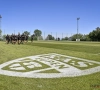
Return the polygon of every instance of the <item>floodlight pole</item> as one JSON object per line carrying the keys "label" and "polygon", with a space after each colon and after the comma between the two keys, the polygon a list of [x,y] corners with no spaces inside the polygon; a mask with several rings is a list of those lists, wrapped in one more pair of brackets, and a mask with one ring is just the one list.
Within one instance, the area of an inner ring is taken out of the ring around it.
{"label": "floodlight pole", "polygon": [[78,20],[81,18],[77,18],[77,40],[78,38]]}
{"label": "floodlight pole", "polygon": [[62,34],[62,40],[63,38],[63,32]]}
{"label": "floodlight pole", "polygon": [[5,29],[4,31],[4,36],[5,34]]}
{"label": "floodlight pole", "polygon": [[57,38],[57,31],[56,33],[56,40]]}
{"label": "floodlight pole", "polygon": [[[1,22],[2,16],[0,14],[0,30],[2,33],[1,26]],[[0,32],[0,37],[1,39],[1,35],[2,35]]]}
{"label": "floodlight pole", "polygon": [[31,35],[31,29],[30,31],[30,37]]}
{"label": "floodlight pole", "polygon": [[1,22],[2,16],[0,14],[0,31],[1,29]]}
{"label": "floodlight pole", "polygon": [[15,31],[14,29],[14,33],[15,35]]}
{"label": "floodlight pole", "polygon": [[44,33],[44,41],[45,39],[45,31]]}

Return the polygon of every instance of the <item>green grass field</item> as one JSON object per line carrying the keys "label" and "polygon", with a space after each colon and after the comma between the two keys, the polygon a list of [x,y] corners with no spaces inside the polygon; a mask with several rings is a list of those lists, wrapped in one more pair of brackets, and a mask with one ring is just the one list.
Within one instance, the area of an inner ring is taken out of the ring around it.
{"label": "green grass field", "polygon": [[[0,64],[5,63],[5,62],[19,58],[36,55],[42,54],[55,53],[71,56],[86,59],[100,62],[100,42],[75,42],[57,41],[36,41],[33,43],[29,42],[26,44],[17,45],[8,44],[8,45],[4,42],[0,42]],[[100,90],[100,72],[96,73],[95,73],[87,75],[74,77],[70,77],[54,78],[46,79],[48,78],[33,78],[15,77],[3,75],[0,75],[0,90]],[[53,72],[53,71],[54,70],[50,71],[47,73]]]}

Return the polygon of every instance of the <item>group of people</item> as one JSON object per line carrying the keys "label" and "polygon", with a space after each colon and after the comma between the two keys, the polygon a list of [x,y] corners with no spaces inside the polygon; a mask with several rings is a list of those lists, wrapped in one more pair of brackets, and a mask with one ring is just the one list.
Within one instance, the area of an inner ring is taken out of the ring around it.
{"label": "group of people", "polygon": [[[12,34],[13,35],[9,35],[7,34],[5,38],[6,38],[6,42],[7,44],[11,43],[14,44],[18,43],[18,45],[23,44],[25,41],[27,44],[29,37],[29,36],[23,33],[23,34],[18,33],[18,35]],[[35,34],[31,35],[31,42],[33,42],[34,35]]]}

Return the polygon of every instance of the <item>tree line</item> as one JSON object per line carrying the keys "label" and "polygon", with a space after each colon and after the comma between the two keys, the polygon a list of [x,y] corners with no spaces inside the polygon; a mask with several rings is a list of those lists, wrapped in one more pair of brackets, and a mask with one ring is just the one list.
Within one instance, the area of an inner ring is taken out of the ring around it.
{"label": "tree line", "polygon": [[[81,40],[79,41],[100,41],[100,27],[97,27],[96,29],[92,31],[88,34],[82,34],[78,33],[80,34],[75,34],[69,37],[65,36],[67,37],[61,38],[61,40],[66,40],[76,41],[77,37],[79,37],[77,38]],[[34,35],[34,40],[43,40],[42,31],[38,29],[35,29],[33,33],[34,33],[35,37]],[[60,41],[60,38],[58,37],[56,38],[50,34],[48,34],[45,39],[46,40],[58,40],[59,39]],[[0,29],[0,40],[4,39],[5,37],[5,35],[2,36],[2,32]],[[30,32],[26,31],[22,32],[27,35],[30,35]],[[32,36],[29,36],[29,41],[31,37]]]}
{"label": "tree line", "polygon": [[[96,29],[92,31],[88,34],[82,34],[78,33],[80,34],[75,34],[69,37],[67,37],[67,36],[61,39],[62,40],[67,40],[76,41],[77,37],[79,37],[77,38],[81,40],[79,41],[100,41],[100,27],[97,27]],[[51,35],[46,36],[50,38],[50,40],[58,40],[56,39]]]}

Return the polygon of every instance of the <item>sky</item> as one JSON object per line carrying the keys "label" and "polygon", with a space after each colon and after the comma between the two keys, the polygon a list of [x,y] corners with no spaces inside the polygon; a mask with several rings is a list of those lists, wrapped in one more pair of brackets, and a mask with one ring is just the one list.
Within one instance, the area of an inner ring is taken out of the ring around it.
{"label": "sky", "polygon": [[97,27],[99,27],[100,25],[100,0],[0,0],[0,14],[2,17],[0,25],[1,25],[2,33],[3,34],[10,34],[15,33],[16,35],[19,31],[21,33],[24,31],[29,31],[32,35],[35,29],[37,29],[41,30],[43,35],[51,34],[55,36],[55,35],[62,36],[69,36],[77,33],[77,18],[80,17],[80,18],[78,21],[78,33],[84,34],[88,34]]}

